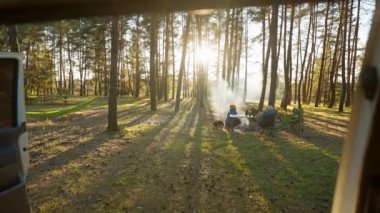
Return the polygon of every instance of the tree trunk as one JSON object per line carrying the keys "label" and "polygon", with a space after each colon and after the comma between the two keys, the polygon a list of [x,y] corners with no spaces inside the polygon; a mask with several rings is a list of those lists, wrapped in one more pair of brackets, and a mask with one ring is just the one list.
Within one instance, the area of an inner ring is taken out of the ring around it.
{"label": "tree trunk", "polygon": [[231,80],[230,78],[231,84],[231,89],[234,90],[235,82],[235,77],[237,65],[239,59],[239,55],[241,51],[240,44],[239,44],[241,39],[240,38],[238,35],[239,21],[238,23],[239,18],[240,10],[236,12],[235,24],[234,25],[235,37],[233,47],[233,51],[231,55],[232,59],[232,67]]}
{"label": "tree trunk", "polygon": [[231,82],[232,66],[232,58],[234,41],[235,35],[234,36],[235,30],[235,20],[236,8],[234,8],[232,14],[232,20],[230,36],[229,46],[227,50],[228,50],[227,61],[227,80],[229,87]]}
{"label": "tree trunk", "polygon": [[301,86],[303,82],[303,76],[305,65],[308,49],[310,33],[312,21],[312,15],[313,17],[312,9],[313,7],[311,3],[310,6],[310,14],[308,30],[306,41],[306,45],[303,59],[301,59],[302,63],[300,73],[300,78],[298,88],[298,108],[300,109],[302,108],[301,97]]}
{"label": "tree trunk", "polygon": [[8,30],[8,34],[10,47],[11,52],[20,52],[19,47],[18,39],[17,36],[18,38],[17,32],[16,25],[9,25],[7,26]]}
{"label": "tree trunk", "polygon": [[[262,83],[262,87],[259,105],[258,108],[259,111],[262,111],[264,103],[266,93],[267,81],[268,73],[269,61],[270,53],[270,49],[272,42],[272,38],[270,35],[267,45],[266,54],[264,58],[264,55],[263,56],[263,68],[262,72],[263,78]],[[265,11],[266,10],[262,9],[263,17],[263,40],[265,44]],[[263,43],[263,54],[264,54],[265,50],[265,47]],[[268,23],[269,21],[270,20],[268,16]]]}
{"label": "tree trunk", "polygon": [[[162,94],[163,96],[162,89],[161,79],[162,77],[162,71],[161,73],[162,67],[160,66],[161,60],[161,46],[159,41],[160,39],[160,37],[157,37],[157,41],[156,62],[156,76],[157,92],[157,96],[158,100],[162,100]],[[160,27],[161,23],[158,24],[158,30]],[[159,29],[157,32],[158,35],[159,31]]]}
{"label": "tree trunk", "polygon": [[[200,62],[198,64],[198,86],[199,90],[198,95],[199,106],[202,108],[204,105],[204,99],[206,91],[205,90],[205,64]],[[203,26],[202,18],[204,18],[200,16],[196,17],[196,18],[198,41],[198,46],[199,50],[202,50],[202,24]],[[231,65],[231,60],[229,60],[229,64]],[[233,32],[233,28],[231,28],[231,32]],[[230,52],[231,54],[231,49]]]}
{"label": "tree trunk", "polygon": [[63,60],[62,46],[63,40],[62,31],[62,27],[60,24],[59,29],[59,61],[60,65],[59,74],[59,95],[62,95],[62,91],[63,83],[65,76],[64,78],[63,71],[64,67]]}
{"label": "tree trunk", "polygon": [[30,48],[30,44],[27,44],[26,51],[25,69],[24,83],[25,87],[25,96],[27,96],[28,92],[27,93],[29,86],[29,56]]}
{"label": "tree trunk", "polygon": [[107,44],[106,38],[106,34],[104,29],[103,34],[103,39],[104,39],[103,43],[104,47],[103,45],[104,57],[104,71],[103,69],[104,75],[104,96],[107,96],[109,91],[109,83],[107,67],[107,53],[106,42]]}
{"label": "tree trunk", "polygon": [[355,74],[356,68],[357,52],[358,34],[359,28],[360,10],[360,0],[358,0],[357,7],[357,13],[355,30],[354,41],[354,56],[352,62],[352,70],[351,75],[352,73],[351,82],[352,80],[351,87],[351,100],[352,102],[354,97],[355,83]]}
{"label": "tree trunk", "polygon": [[[296,104],[296,102],[298,95],[298,75],[299,65],[301,53],[300,49],[301,47],[301,16],[299,16],[298,23],[298,30],[297,43],[296,64],[296,68],[294,84],[294,104]],[[299,8],[298,10],[299,12],[301,11],[301,7],[299,4]]]}
{"label": "tree trunk", "polygon": [[[286,111],[287,107],[287,106],[290,102],[291,98],[291,83],[292,75],[291,77],[292,63],[292,49],[293,31],[293,27],[295,11],[295,5],[293,2],[292,6],[291,13],[290,27],[288,45],[287,53],[286,64],[284,68],[285,86],[283,101],[281,107],[285,109]],[[284,53],[285,51],[286,47],[285,49],[284,47]]]}
{"label": "tree trunk", "polygon": [[165,17],[166,21],[165,32],[165,51],[164,53],[165,57],[164,68],[163,85],[164,101],[167,101],[168,99],[168,82],[169,64],[169,28],[170,22],[169,17],[167,14]]}
{"label": "tree trunk", "polygon": [[181,61],[178,79],[177,88],[176,99],[175,112],[178,112],[180,108],[180,103],[182,84],[182,80],[185,67],[185,63],[187,50],[188,37],[189,33],[191,18],[190,14],[188,14],[186,20],[186,25],[183,34],[183,39],[182,52]]}
{"label": "tree trunk", "polygon": [[317,92],[316,96],[315,107],[318,107],[320,103],[321,99],[322,89],[322,83],[324,72],[326,61],[326,54],[327,46],[328,28],[328,18],[330,6],[330,1],[328,0],[326,9],[325,20],[325,25],[323,43],[322,53],[321,64],[318,82]]}
{"label": "tree trunk", "polygon": [[273,6],[272,13],[272,21],[270,29],[270,37],[273,39],[270,39],[272,56],[271,59],[271,81],[269,95],[268,105],[275,107],[276,96],[277,80],[277,68],[278,64],[277,51],[277,30],[278,18],[279,2],[278,0],[273,2],[272,8]]}
{"label": "tree trunk", "polygon": [[313,28],[314,28],[313,33],[312,53],[311,63],[310,66],[310,70],[311,74],[309,74],[309,81],[307,91],[307,101],[306,99],[307,104],[310,104],[313,90],[314,77],[315,71],[316,58],[318,47],[316,47],[317,39],[318,21],[318,9],[319,4],[317,2],[316,6],[315,13],[314,11]]}
{"label": "tree trunk", "polygon": [[141,77],[139,59],[139,42],[140,38],[139,25],[139,15],[137,15],[136,20],[136,51],[135,64],[136,68],[135,75],[135,92],[134,97],[137,98],[139,97],[140,91],[140,79]]}
{"label": "tree trunk", "polygon": [[[324,105],[328,104],[330,96],[329,98],[329,75],[326,75],[325,79],[324,80],[325,83],[324,88],[324,98],[323,105],[326,106]],[[332,49],[329,45],[329,64],[327,68],[327,72],[328,74],[331,69],[332,61]],[[329,37],[329,42],[327,43],[330,43],[330,39]],[[330,32],[331,34],[331,29]]]}
{"label": "tree trunk", "polygon": [[157,43],[156,45],[157,39],[157,18],[158,18],[156,14],[155,14],[151,16],[150,25],[150,99],[151,111],[156,111],[157,108],[156,103],[156,62],[155,64],[156,57],[156,53]]}
{"label": "tree trunk", "polygon": [[[315,52],[315,34],[316,30],[315,26],[314,18],[316,14],[315,5],[313,5],[313,6],[311,9],[312,18],[310,19],[313,31],[312,29],[311,48],[311,53],[309,53],[308,61],[307,64],[305,72],[305,80],[302,86],[302,102],[307,104],[308,90],[310,83],[311,72],[313,71],[312,64],[312,57]],[[306,60],[306,58],[303,59]]]}
{"label": "tree trunk", "polygon": [[284,11],[285,6],[283,5],[281,5],[281,15],[280,30],[279,36],[281,36],[277,39],[278,43],[277,54],[277,59],[279,59],[279,57],[281,50],[282,37],[284,24],[284,17],[285,17],[284,13],[285,9]]}
{"label": "tree trunk", "polygon": [[243,22],[243,15],[241,12],[240,23],[240,35],[239,44],[238,53],[236,69],[236,78],[237,90],[239,90],[240,80],[240,69],[241,59],[243,47],[242,47],[244,31],[242,30],[244,29]]}
{"label": "tree trunk", "polygon": [[[245,26],[245,67],[244,84],[244,93],[243,97],[244,103],[246,102],[247,90],[247,81],[248,63],[248,48],[249,44],[248,39],[248,11],[246,11]],[[264,23],[265,21],[265,16],[264,18]],[[264,54],[264,49],[263,52]],[[265,38],[265,35],[264,36]]]}
{"label": "tree trunk", "polygon": [[[88,66],[87,62],[88,58],[86,57],[88,57],[86,53],[85,58],[84,68],[83,83],[83,94],[86,95],[87,85],[87,74]],[[89,47],[84,47],[87,48]]]}
{"label": "tree trunk", "polygon": [[346,0],[345,4],[344,15],[344,27],[343,36],[342,59],[342,80],[341,91],[339,107],[339,112],[343,112],[344,105],[346,96],[346,62],[345,58],[346,48],[347,28],[348,24],[348,0]]}
{"label": "tree trunk", "polygon": [[223,55],[222,70],[222,79],[225,80],[226,76],[226,66],[227,54],[229,51],[229,31],[230,13],[230,9],[227,9],[226,14],[227,12],[226,16],[227,16],[225,25],[226,27],[225,34],[224,51]]}
{"label": "tree trunk", "polygon": [[217,49],[217,66],[216,70],[217,68],[216,75],[216,80],[219,81],[220,75],[220,48],[221,44],[220,46],[221,34],[221,18],[219,14],[218,19],[218,24],[217,41],[218,46]]}
{"label": "tree trunk", "polygon": [[108,107],[108,131],[114,131],[118,130],[117,117],[117,84],[118,68],[117,70],[118,55],[119,47],[118,49],[119,41],[119,19],[117,16],[113,16],[115,17],[112,17],[111,48],[111,59],[110,82],[109,90]]}
{"label": "tree trunk", "polygon": [[172,13],[171,22],[171,28],[172,38],[171,43],[172,43],[171,47],[172,51],[172,82],[172,99],[174,99],[175,93],[175,55],[174,50],[175,46],[174,39],[175,36],[174,31],[174,13]]}
{"label": "tree trunk", "polygon": [[71,95],[74,95],[74,79],[72,66],[71,51],[69,37],[67,37],[67,50],[69,62],[69,90]]}
{"label": "tree trunk", "polygon": [[[351,59],[352,55],[351,50],[351,42],[352,26],[353,8],[353,0],[351,0],[350,12],[349,17],[350,15],[348,30],[349,30],[348,34],[347,49],[347,57],[348,55],[347,62],[347,66],[348,70],[347,75],[347,81],[346,90],[347,92],[346,97],[345,106],[348,107],[351,105],[351,78],[352,66]],[[345,11],[348,11],[348,7],[347,10]]]}
{"label": "tree trunk", "polygon": [[335,104],[335,86],[336,84],[334,80],[334,76],[336,76],[338,71],[338,66],[339,62],[338,61],[340,57],[341,54],[338,54],[339,50],[340,42],[340,37],[342,32],[342,28],[343,10],[344,9],[343,4],[340,7],[340,14],[339,23],[336,40],[335,43],[335,47],[333,59],[333,63],[332,68],[330,74],[330,102],[328,106],[328,108],[332,108]]}

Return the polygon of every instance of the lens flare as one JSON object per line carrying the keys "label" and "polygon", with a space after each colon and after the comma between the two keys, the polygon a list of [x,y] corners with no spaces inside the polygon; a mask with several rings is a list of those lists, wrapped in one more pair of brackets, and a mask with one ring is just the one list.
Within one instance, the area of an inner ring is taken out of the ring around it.
{"label": "lens flare", "polygon": [[210,49],[206,48],[201,48],[203,49],[200,49],[198,54],[199,60],[200,62],[205,64],[210,62],[213,58],[213,53]]}

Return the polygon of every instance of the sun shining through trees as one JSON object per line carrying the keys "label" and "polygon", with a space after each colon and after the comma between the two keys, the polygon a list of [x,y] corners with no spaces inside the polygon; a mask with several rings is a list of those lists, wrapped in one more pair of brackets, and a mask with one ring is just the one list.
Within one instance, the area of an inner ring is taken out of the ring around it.
{"label": "sun shining through trees", "polygon": [[214,53],[211,49],[203,47],[203,48],[200,49],[198,54],[199,60],[200,62],[204,64],[208,64],[212,63],[215,59],[215,51]]}
{"label": "sun shining through trees", "polygon": [[[196,13],[190,11],[120,16],[116,18],[96,17],[17,26],[17,34],[9,34],[10,41],[18,41],[24,61],[26,102],[29,115],[38,114],[42,116],[28,117],[31,138],[31,169],[28,189],[33,211],[100,211],[193,212],[203,211],[260,212],[326,212],[330,210],[343,139],[347,129],[353,94],[356,89],[374,7],[370,0],[331,1],[243,8],[237,7],[209,10]],[[247,117],[235,131],[226,132],[213,127],[213,121],[224,124],[230,103],[236,105],[238,115],[242,117],[246,109],[260,115],[266,108],[269,98],[277,111],[276,123],[269,129],[274,131],[274,137],[265,132],[261,134],[250,126]],[[115,118],[120,129],[112,133],[105,132],[108,103],[106,97],[112,95]],[[305,132],[292,130],[292,109],[303,108],[302,120]],[[8,27],[3,26],[0,30],[0,48],[7,51],[17,43],[10,44],[6,38]]]}
{"label": "sun shining through trees", "polygon": [[[341,105],[350,106],[358,75],[373,11],[373,4],[369,1],[355,1],[347,5],[335,2],[289,6],[280,6],[278,17],[273,17],[271,7],[234,8],[221,10],[203,10],[189,13],[191,19],[184,63],[183,83],[181,87],[181,97],[197,97],[199,84],[205,77],[205,82],[213,84],[225,81],[232,91],[244,90],[248,101],[267,100],[271,83],[275,87],[275,99],[281,101],[287,94],[287,104],[293,102],[322,104],[331,107]],[[18,26],[18,33],[21,52],[25,55],[26,73],[26,90],[28,97],[43,94],[98,95],[107,95],[110,87],[109,76],[111,54],[110,49],[110,23],[108,19],[99,17],[90,19],[69,20],[51,23]],[[132,95],[136,97],[148,96],[153,91],[157,100],[174,98],[176,94],[182,56],[186,12],[178,12],[154,17],[157,29],[151,35],[152,23],[150,14],[120,18],[119,39],[120,52],[117,62],[118,66],[117,91],[119,95]],[[270,23],[273,18],[278,18],[276,41],[271,41]],[[54,65],[35,63],[45,50],[47,57]],[[343,41],[348,44],[344,51],[348,53],[344,61],[346,65],[342,71],[342,55]],[[278,80],[272,76],[272,61],[276,61]],[[206,65],[200,73],[199,63]],[[345,10],[349,14],[347,18],[342,16]],[[271,49],[276,44],[276,55]],[[152,78],[155,86],[149,84]],[[3,48],[11,47],[4,43]],[[349,32],[344,36],[345,31]]]}

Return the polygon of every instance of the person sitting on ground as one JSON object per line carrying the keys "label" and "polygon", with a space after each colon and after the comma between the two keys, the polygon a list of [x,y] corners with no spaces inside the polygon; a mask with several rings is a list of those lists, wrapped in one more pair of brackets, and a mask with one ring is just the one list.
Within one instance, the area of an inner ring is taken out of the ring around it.
{"label": "person sitting on ground", "polygon": [[230,130],[231,130],[235,127],[241,124],[241,123],[240,119],[231,117],[231,115],[237,115],[236,106],[233,104],[231,104],[230,107],[230,109],[228,113],[227,114],[227,118],[226,116],[224,127],[225,125],[225,129]]}
{"label": "person sitting on ground", "polygon": [[268,106],[266,110],[267,111],[265,111],[256,117],[259,126],[264,129],[271,127],[274,127],[276,115],[276,111],[274,110],[272,106]]}

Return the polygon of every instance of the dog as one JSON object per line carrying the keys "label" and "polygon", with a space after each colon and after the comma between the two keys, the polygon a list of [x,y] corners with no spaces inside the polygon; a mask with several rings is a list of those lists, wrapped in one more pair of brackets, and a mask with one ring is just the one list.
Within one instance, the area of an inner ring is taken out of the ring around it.
{"label": "dog", "polygon": [[215,128],[223,128],[224,126],[224,122],[219,120],[218,121],[214,121],[213,124]]}

